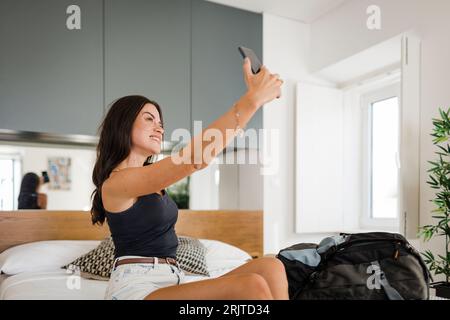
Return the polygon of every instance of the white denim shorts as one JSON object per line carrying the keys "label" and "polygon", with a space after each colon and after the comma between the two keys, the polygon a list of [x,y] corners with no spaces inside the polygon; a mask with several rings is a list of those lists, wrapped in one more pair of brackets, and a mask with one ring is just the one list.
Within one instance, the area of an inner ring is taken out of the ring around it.
{"label": "white denim shorts", "polygon": [[[141,300],[154,291],[160,288],[181,284],[185,282],[185,274],[179,267],[170,264],[160,263],[155,258],[155,263],[141,263],[123,264],[116,267],[111,271],[111,275],[105,295],[105,299],[110,300]],[[143,258],[140,256],[124,256],[116,258],[113,265],[115,265],[116,261],[128,258]]]}

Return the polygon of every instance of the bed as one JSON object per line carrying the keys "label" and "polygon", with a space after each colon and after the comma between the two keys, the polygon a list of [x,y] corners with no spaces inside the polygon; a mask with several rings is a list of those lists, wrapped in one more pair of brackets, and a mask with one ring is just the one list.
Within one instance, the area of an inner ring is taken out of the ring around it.
{"label": "bed", "polygon": [[[0,275],[0,300],[32,300],[36,299],[49,300],[92,300],[103,299],[108,281],[87,279],[60,267],[96,247],[102,239],[109,236],[109,231],[106,225],[102,227],[90,225],[90,214],[82,211],[24,211],[0,212],[0,270],[4,273]],[[188,274],[186,278],[188,282],[217,277],[226,273],[252,259],[262,256],[262,211],[207,211],[179,210],[179,219],[175,227],[178,235],[197,238],[206,247],[206,261],[208,266],[209,276],[194,274]]]}

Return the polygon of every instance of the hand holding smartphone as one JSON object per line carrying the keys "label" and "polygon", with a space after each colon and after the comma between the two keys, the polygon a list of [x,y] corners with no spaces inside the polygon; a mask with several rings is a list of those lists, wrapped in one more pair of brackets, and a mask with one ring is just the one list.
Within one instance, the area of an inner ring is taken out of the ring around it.
{"label": "hand holding smartphone", "polygon": [[[240,46],[239,45],[238,49],[244,59],[249,58],[251,63],[251,67],[253,74],[256,74],[261,70],[262,64],[260,60],[257,56],[252,49],[246,47]],[[278,95],[277,99],[281,97],[279,96]]]}
{"label": "hand holding smartphone", "polygon": [[49,182],[50,181],[47,171],[42,171],[43,182],[44,184]]}
{"label": "hand holding smartphone", "polygon": [[242,46],[241,45],[238,49],[242,56],[244,58],[248,57],[250,59],[252,71],[254,75],[255,74],[259,72],[261,68],[262,64],[258,57],[257,56],[252,49],[247,48]]}

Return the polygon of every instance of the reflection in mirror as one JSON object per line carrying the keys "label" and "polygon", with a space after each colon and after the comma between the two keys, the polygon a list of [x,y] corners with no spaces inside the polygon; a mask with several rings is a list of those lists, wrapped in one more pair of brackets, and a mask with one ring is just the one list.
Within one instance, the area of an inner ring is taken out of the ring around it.
{"label": "reflection in mirror", "polygon": [[[91,207],[91,194],[94,189],[92,181],[92,172],[96,158],[95,146],[81,146],[18,142],[0,142],[0,210],[35,209],[58,210],[82,210],[89,211]],[[231,164],[227,164],[222,153],[209,167],[204,168],[168,187],[167,191],[169,195],[176,203],[179,209],[207,210],[228,209],[261,210],[263,206],[262,178],[259,164],[241,164],[236,161]],[[257,153],[257,150],[241,150],[237,151],[227,151],[234,156],[247,156],[251,153]],[[170,150],[159,156],[158,161],[170,155]],[[43,172],[47,172],[49,181],[45,184]],[[240,190],[253,190],[244,196]]]}
{"label": "reflection in mirror", "polygon": [[[247,161],[252,156],[256,159],[258,151],[253,149],[245,149],[234,151],[228,150],[226,154],[221,153],[210,165],[181,180],[168,188],[168,192],[177,204],[179,209],[188,208],[194,210],[262,210],[263,206],[263,177],[260,172],[261,164]],[[250,190],[253,192],[242,192],[242,190]],[[227,160],[227,157],[234,161]]]}
{"label": "reflection in mirror", "polygon": [[[256,159],[258,151],[254,149],[243,149],[235,151],[228,151],[225,156],[221,154],[206,168],[194,173],[191,177],[190,182],[191,197],[190,200],[190,208],[194,210],[228,209],[249,210],[263,210],[263,177],[260,172],[261,168],[261,164],[248,161],[248,159]],[[235,160],[231,161],[227,161],[227,157]]]}
{"label": "reflection in mirror", "polygon": [[[20,209],[34,209],[61,210],[90,210],[90,196],[94,188],[91,179],[93,166],[95,162],[95,148],[62,145],[22,143],[1,143],[0,148],[0,189],[0,210],[15,210],[19,208],[19,194],[22,200]],[[21,182],[25,176],[29,178],[33,174],[39,178],[39,184],[27,181]],[[44,176],[43,172],[48,172],[49,183],[44,183]]]}

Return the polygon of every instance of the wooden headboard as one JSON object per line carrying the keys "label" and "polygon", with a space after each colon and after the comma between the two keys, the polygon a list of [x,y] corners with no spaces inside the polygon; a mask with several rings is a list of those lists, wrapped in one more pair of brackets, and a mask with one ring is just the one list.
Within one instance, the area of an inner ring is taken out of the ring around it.
{"label": "wooden headboard", "polygon": [[[20,210],[18,211],[0,211],[0,252],[16,245],[30,242],[46,240],[102,240],[110,234],[106,223],[101,227],[92,225],[90,219],[90,213],[85,211],[56,211],[34,210]],[[197,238],[219,240],[240,248],[254,257],[260,257],[263,253],[263,220],[262,211],[244,211],[222,210],[203,211],[189,210],[179,210],[179,217],[175,228],[178,235],[183,235]]]}

